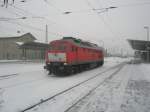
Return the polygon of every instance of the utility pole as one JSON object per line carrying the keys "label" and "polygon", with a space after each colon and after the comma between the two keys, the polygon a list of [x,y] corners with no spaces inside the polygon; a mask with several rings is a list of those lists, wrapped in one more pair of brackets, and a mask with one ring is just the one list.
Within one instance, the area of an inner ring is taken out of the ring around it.
{"label": "utility pole", "polygon": [[149,28],[150,27],[146,26],[143,28],[147,30],[147,41],[149,41]]}
{"label": "utility pole", "polygon": [[147,30],[147,43],[146,47],[147,51],[147,62],[149,62],[150,60],[150,51],[148,43],[149,45],[149,28],[150,27],[146,26],[143,28]]}
{"label": "utility pole", "polygon": [[46,23],[46,30],[45,34],[46,32],[45,37],[45,43],[48,43],[48,25]]}

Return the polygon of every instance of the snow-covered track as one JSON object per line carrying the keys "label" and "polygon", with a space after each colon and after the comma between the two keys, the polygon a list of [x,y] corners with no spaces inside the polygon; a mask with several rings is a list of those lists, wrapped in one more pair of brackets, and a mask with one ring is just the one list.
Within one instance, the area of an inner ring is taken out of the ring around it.
{"label": "snow-covered track", "polygon": [[15,76],[20,75],[17,73],[13,73],[15,74],[4,75],[0,75],[0,80],[2,80],[14,77]]}
{"label": "snow-covered track", "polygon": [[98,87],[102,85],[106,82],[110,80],[122,69],[124,65],[120,65],[122,66],[118,66],[120,67],[108,77],[106,78],[96,86],[92,89],[86,94],[81,98],[79,99],[65,110],[64,112],[70,112],[71,109],[75,107],[76,108],[75,106],[83,100],[87,98],[87,97],[91,95],[91,93],[95,91]]}
{"label": "snow-covered track", "polygon": [[91,77],[73,86],[68,88],[69,89],[66,89],[50,97],[45,99],[41,99],[41,101],[36,103],[37,104],[34,104],[28,107],[21,111],[22,112],[28,111],[33,109],[33,108],[49,101],[52,100],[61,95],[68,92],[69,91],[73,90],[75,88],[80,86],[89,81],[91,81],[91,80],[96,78],[101,75],[110,71],[114,69],[118,69],[116,70],[111,75],[110,73],[108,77],[107,77],[100,83],[95,87],[93,88],[88,92],[87,93],[86,95],[85,95],[81,98],[75,102],[65,110],[67,112],[71,108],[77,103],[92,92],[93,91],[100,85],[106,81],[106,80],[111,79],[116,73],[117,75],[117,71],[118,73],[125,64],[125,62],[124,62],[122,63],[121,63],[115,66],[109,68],[102,72],[98,73]]}

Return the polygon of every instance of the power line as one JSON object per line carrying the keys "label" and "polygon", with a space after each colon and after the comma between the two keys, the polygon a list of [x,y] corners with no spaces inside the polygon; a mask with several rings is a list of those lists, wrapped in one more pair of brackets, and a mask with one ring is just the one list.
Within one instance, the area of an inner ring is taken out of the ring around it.
{"label": "power line", "polygon": [[3,8],[1,7],[0,7],[3,11],[7,12],[16,16],[20,16],[21,15],[17,13],[12,11],[13,10],[8,10],[10,8],[7,8],[7,10]]}
{"label": "power line", "polygon": [[[0,22],[0,26],[1,28],[0,29],[3,31],[0,32],[7,33],[8,34],[8,30],[11,28],[4,27]],[[10,34],[9,34],[10,36],[14,36]],[[14,30],[12,27],[11,30]],[[1,29],[6,29],[4,30]]]}
{"label": "power line", "polygon": [[18,10],[18,11],[22,11],[20,12],[25,14],[26,12],[27,15],[36,16],[36,15],[30,12],[23,9],[19,8],[15,6],[11,6],[14,8]]}
{"label": "power line", "polygon": [[[36,15],[30,12],[20,8],[10,4],[8,4],[9,6],[17,10],[18,12],[19,10],[19,13],[26,15],[35,16],[36,16]],[[1,1],[0,1],[1,3],[3,2]]]}
{"label": "power line", "polygon": [[[111,24],[107,24],[109,23],[104,21],[106,20],[102,17],[101,17],[105,23],[105,25],[106,23],[108,27],[109,25],[109,28],[113,34],[114,34],[114,33],[110,25]],[[96,1],[101,5],[100,8],[103,8],[102,4],[102,0],[94,0]],[[120,32],[114,35],[119,35],[118,34],[120,35],[121,33]],[[109,20],[111,19],[107,16],[107,17]],[[117,7],[118,9],[118,6]],[[99,14],[99,16],[100,16],[100,15]],[[118,37],[119,36],[117,36],[117,37]]]}
{"label": "power line", "polygon": [[[49,25],[55,24],[59,24],[51,20],[49,20],[49,19],[45,17],[41,17],[34,14],[30,12],[23,9],[19,8],[15,6],[11,6],[9,3],[10,6],[18,11],[20,11],[18,12],[22,14],[22,15],[26,15],[26,14],[31,16],[31,19],[37,18],[46,20],[47,21]],[[21,16],[19,15],[17,14],[17,16]],[[29,17],[26,18],[29,19]],[[1,2],[1,1],[0,0],[0,2]],[[7,9],[8,9],[8,8],[7,7]],[[16,15],[16,14],[15,13],[15,15]],[[26,16],[24,16],[24,17],[25,17]]]}
{"label": "power line", "polygon": [[[19,26],[24,26],[22,27],[30,28],[30,29],[42,32],[46,32],[44,31],[46,30],[42,29],[32,26],[26,24],[20,23],[13,21],[7,21],[8,23],[15,24]],[[60,34],[48,31],[49,33],[57,36],[62,36],[64,35]]]}
{"label": "power line", "polygon": [[[53,23],[54,24],[59,24],[57,23],[52,20],[48,19],[49,18],[39,16],[32,13],[28,11],[15,6],[13,6],[9,4],[10,6],[18,11],[21,11],[18,13],[20,13],[25,17],[27,15],[28,15],[32,18],[42,18],[49,22],[49,24]],[[20,16],[20,15],[19,14],[19,16]]]}
{"label": "power line", "polygon": [[62,13],[62,10],[57,7],[51,2],[48,1],[50,0],[43,0],[45,3],[51,7],[55,8],[55,10]]}
{"label": "power line", "polygon": [[120,5],[117,7],[130,7],[139,6],[146,5],[150,5],[150,2],[145,2],[141,3],[134,3],[130,4]]}
{"label": "power line", "polygon": [[[13,5],[7,4],[11,6],[10,7],[11,7],[17,10],[18,13],[18,10],[20,14],[24,15],[25,18],[25,15],[30,15],[32,19],[34,18],[38,18],[40,17],[26,10],[19,8],[15,6],[12,6]],[[59,24],[53,21],[48,19],[49,18],[43,17],[44,20],[45,18],[46,22],[47,20],[50,25],[51,25],[51,23],[55,24]],[[46,3],[50,5],[50,2],[46,0],[44,0],[45,2]],[[52,6],[56,8],[54,5]],[[60,11],[62,10],[57,9]],[[28,16],[27,18],[29,18]],[[51,3],[51,5],[52,5],[52,4]],[[62,12],[62,14],[63,14],[63,13]]]}
{"label": "power line", "polygon": [[[116,35],[113,31],[109,24],[104,20],[105,19],[101,17],[97,11],[93,10],[95,13],[96,11],[97,16],[101,19],[105,26],[107,26],[107,29],[112,33],[115,38],[116,36],[114,35]],[[86,0],[87,5],[93,9],[95,9],[92,5],[88,0]],[[117,37],[118,37],[118,36],[117,35]]]}
{"label": "power line", "polygon": [[[20,11],[18,12],[18,9],[16,10],[16,8],[10,4],[8,4],[11,8],[15,8],[16,11],[15,12],[13,10],[9,10],[9,8],[7,8],[7,11],[6,8],[1,7],[1,9],[5,9],[4,11],[10,12],[8,12],[17,16],[20,16],[20,15],[26,15],[25,13],[21,12]],[[0,1],[2,3],[2,1]],[[16,13],[17,12],[17,13]],[[19,13],[19,14],[18,14]]]}

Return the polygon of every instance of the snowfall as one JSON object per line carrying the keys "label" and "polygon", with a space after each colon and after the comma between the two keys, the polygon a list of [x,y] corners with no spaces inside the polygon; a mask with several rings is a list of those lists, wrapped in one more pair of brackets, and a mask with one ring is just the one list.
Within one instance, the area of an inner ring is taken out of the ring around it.
{"label": "snowfall", "polygon": [[[100,67],[80,73],[64,77],[60,77],[53,75],[48,75],[47,71],[43,69],[44,62],[33,62],[31,61],[27,62],[17,61],[9,61],[5,60],[0,62],[0,112],[20,112],[29,107],[37,103],[71,87],[98,74],[102,74],[95,78],[94,78],[79,86],[65,93],[55,97],[51,100],[45,102],[27,111],[30,112],[63,112],[67,110],[72,104],[76,103],[75,106],[68,110],[68,112],[150,112],[150,64],[138,63],[137,64],[131,63],[130,59],[124,58],[110,57],[105,59],[104,66]],[[114,67],[114,68],[108,71],[106,70],[121,63],[126,63],[119,69]],[[86,95],[90,91],[98,85],[100,85],[94,90],[86,97],[79,101],[82,97]],[[111,74],[115,74],[110,77]]]}

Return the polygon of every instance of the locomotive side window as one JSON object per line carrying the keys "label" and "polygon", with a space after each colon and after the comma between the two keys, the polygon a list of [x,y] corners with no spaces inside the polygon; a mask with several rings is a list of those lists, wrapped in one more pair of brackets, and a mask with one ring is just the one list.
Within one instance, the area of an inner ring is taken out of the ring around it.
{"label": "locomotive side window", "polygon": [[76,48],[72,46],[72,50],[73,52],[76,51]]}
{"label": "locomotive side window", "polygon": [[75,48],[76,53],[78,50],[78,48]]}

